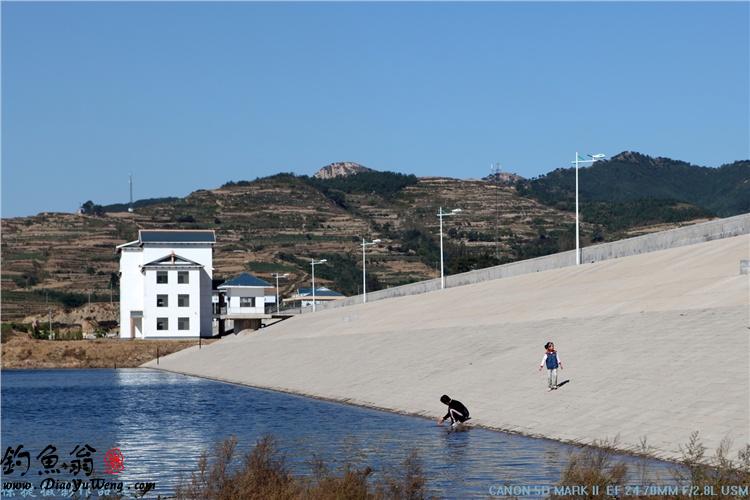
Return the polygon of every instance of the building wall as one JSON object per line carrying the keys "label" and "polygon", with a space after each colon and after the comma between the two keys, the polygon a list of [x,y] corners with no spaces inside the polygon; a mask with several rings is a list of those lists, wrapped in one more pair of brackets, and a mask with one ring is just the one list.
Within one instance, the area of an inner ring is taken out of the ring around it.
{"label": "building wall", "polygon": [[[227,314],[263,314],[265,311],[265,287],[226,287]],[[255,297],[255,307],[240,307],[240,301],[241,297]]]}
{"label": "building wall", "polygon": [[121,253],[120,264],[120,338],[130,338],[131,332],[131,323],[130,312],[134,310],[143,311],[143,276],[140,271],[140,267],[142,264],[143,253],[139,247],[138,249],[123,249]]}
{"label": "building wall", "polygon": [[[130,338],[131,319],[129,314],[134,310],[143,311],[142,331],[136,331],[136,338],[171,337],[177,338],[202,336],[207,337],[212,336],[212,318],[211,299],[212,277],[212,245],[170,246],[158,246],[150,245],[133,249],[123,248],[120,257],[120,338]],[[156,270],[146,271],[146,277],[141,271],[141,266],[173,253],[205,266],[202,270],[187,270],[190,274],[189,284],[177,284],[177,270],[169,270],[169,282],[165,285],[156,283]],[[169,317],[168,331],[156,331],[156,317]],[[156,294],[168,294],[168,308],[156,308]],[[190,294],[190,306],[186,308],[177,307],[179,293]],[[178,330],[178,317],[190,317],[190,330]]]}
{"label": "building wall", "polygon": [[211,269],[210,265],[198,271],[200,278],[200,332],[200,336],[205,337],[209,337],[213,336],[213,321],[212,298],[212,280],[211,275],[205,269]]}
{"label": "building wall", "polygon": [[233,322],[232,328],[235,334],[236,334],[244,330],[257,330],[261,328],[262,323],[262,319],[234,319]]}
{"label": "building wall", "polygon": [[[198,337],[201,330],[201,289],[200,270],[189,270],[189,284],[177,284],[177,270],[168,270],[168,283],[164,284],[156,283],[157,269],[147,269],[145,274],[143,330],[146,338],[153,337]],[[156,330],[156,320],[161,317],[168,317],[168,331]],[[178,307],[178,294],[186,294],[190,296],[189,307]],[[189,330],[178,330],[178,317],[189,317]],[[168,297],[168,307],[157,307],[157,295],[163,295]]]}

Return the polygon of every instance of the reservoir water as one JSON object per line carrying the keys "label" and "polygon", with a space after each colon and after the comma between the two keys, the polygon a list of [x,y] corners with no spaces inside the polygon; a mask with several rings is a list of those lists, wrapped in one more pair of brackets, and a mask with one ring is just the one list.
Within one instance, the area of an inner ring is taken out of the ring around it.
{"label": "reservoir water", "polygon": [[[195,470],[201,452],[233,434],[238,440],[238,450],[244,453],[263,435],[273,434],[295,473],[308,474],[313,456],[334,465],[348,461],[380,469],[399,466],[411,449],[418,450],[431,494],[445,498],[488,497],[494,485],[540,486],[556,484],[573,448],[553,441],[534,439],[476,428],[463,432],[450,432],[428,420],[146,369],[90,370],[11,370],[2,372],[2,452],[29,452],[30,464],[24,477],[25,459],[12,472],[3,475],[3,481],[29,480],[34,486],[51,477],[69,477],[76,459],[77,477],[85,478],[86,466],[93,468],[92,476],[132,485],[137,482],[155,482],[157,494],[169,495],[180,479]],[[42,462],[47,445],[54,445],[59,464],[71,464],[67,471],[47,472]],[[106,452],[119,448],[123,468],[117,475],[104,473],[121,463]],[[667,473],[668,464],[649,460],[647,469]],[[623,457],[624,461],[637,462],[635,458]]]}

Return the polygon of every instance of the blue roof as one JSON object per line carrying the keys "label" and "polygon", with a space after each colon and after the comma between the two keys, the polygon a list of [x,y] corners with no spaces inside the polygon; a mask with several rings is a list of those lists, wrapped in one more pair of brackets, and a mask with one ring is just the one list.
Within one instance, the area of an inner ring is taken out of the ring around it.
{"label": "blue roof", "polygon": [[215,234],[213,230],[139,230],[139,239],[141,243],[215,243]]}
{"label": "blue roof", "polygon": [[259,278],[248,273],[243,273],[226,281],[219,286],[219,288],[229,287],[233,286],[240,287],[269,287],[273,285]]}
{"label": "blue roof", "polygon": [[[316,297],[319,296],[343,296],[343,294],[329,289],[325,287],[315,288],[315,293]],[[297,293],[301,296],[312,296],[312,287],[308,288],[299,288]]]}

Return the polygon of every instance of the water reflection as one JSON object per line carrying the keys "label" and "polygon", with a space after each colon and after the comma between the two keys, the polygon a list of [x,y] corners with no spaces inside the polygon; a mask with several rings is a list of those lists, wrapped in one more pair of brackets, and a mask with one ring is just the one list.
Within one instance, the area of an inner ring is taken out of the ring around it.
{"label": "water reflection", "polygon": [[[412,449],[418,450],[432,494],[445,497],[486,497],[490,484],[548,485],[556,483],[572,448],[552,441],[532,439],[479,429],[451,433],[431,420],[404,416],[162,372],[140,369],[112,370],[58,370],[4,371],[2,382],[2,447],[21,444],[35,455],[50,443],[65,451],[85,442],[97,449],[95,468],[100,477],[104,467],[101,459],[108,448],[120,448],[125,458],[125,470],[118,479],[128,482],[157,481],[157,493],[170,494],[180,477],[193,471],[202,451],[232,434],[238,438],[238,450],[243,453],[267,432],[275,435],[291,466],[298,474],[311,474],[311,461],[315,456],[333,465],[349,462],[373,467],[377,471],[397,468]],[[666,470],[663,463],[649,462],[648,470]]]}

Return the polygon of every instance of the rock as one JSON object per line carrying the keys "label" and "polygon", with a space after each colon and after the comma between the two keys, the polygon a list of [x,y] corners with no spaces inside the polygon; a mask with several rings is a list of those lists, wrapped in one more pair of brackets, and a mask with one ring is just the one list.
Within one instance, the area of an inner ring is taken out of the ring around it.
{"label": "rock", "polygon": [[374,170],[353,162],[335,162],[321,168],[318,172],[314,174],[314,177],[320,179],[327,179],[352,175],[363,172],[373,171]]}

